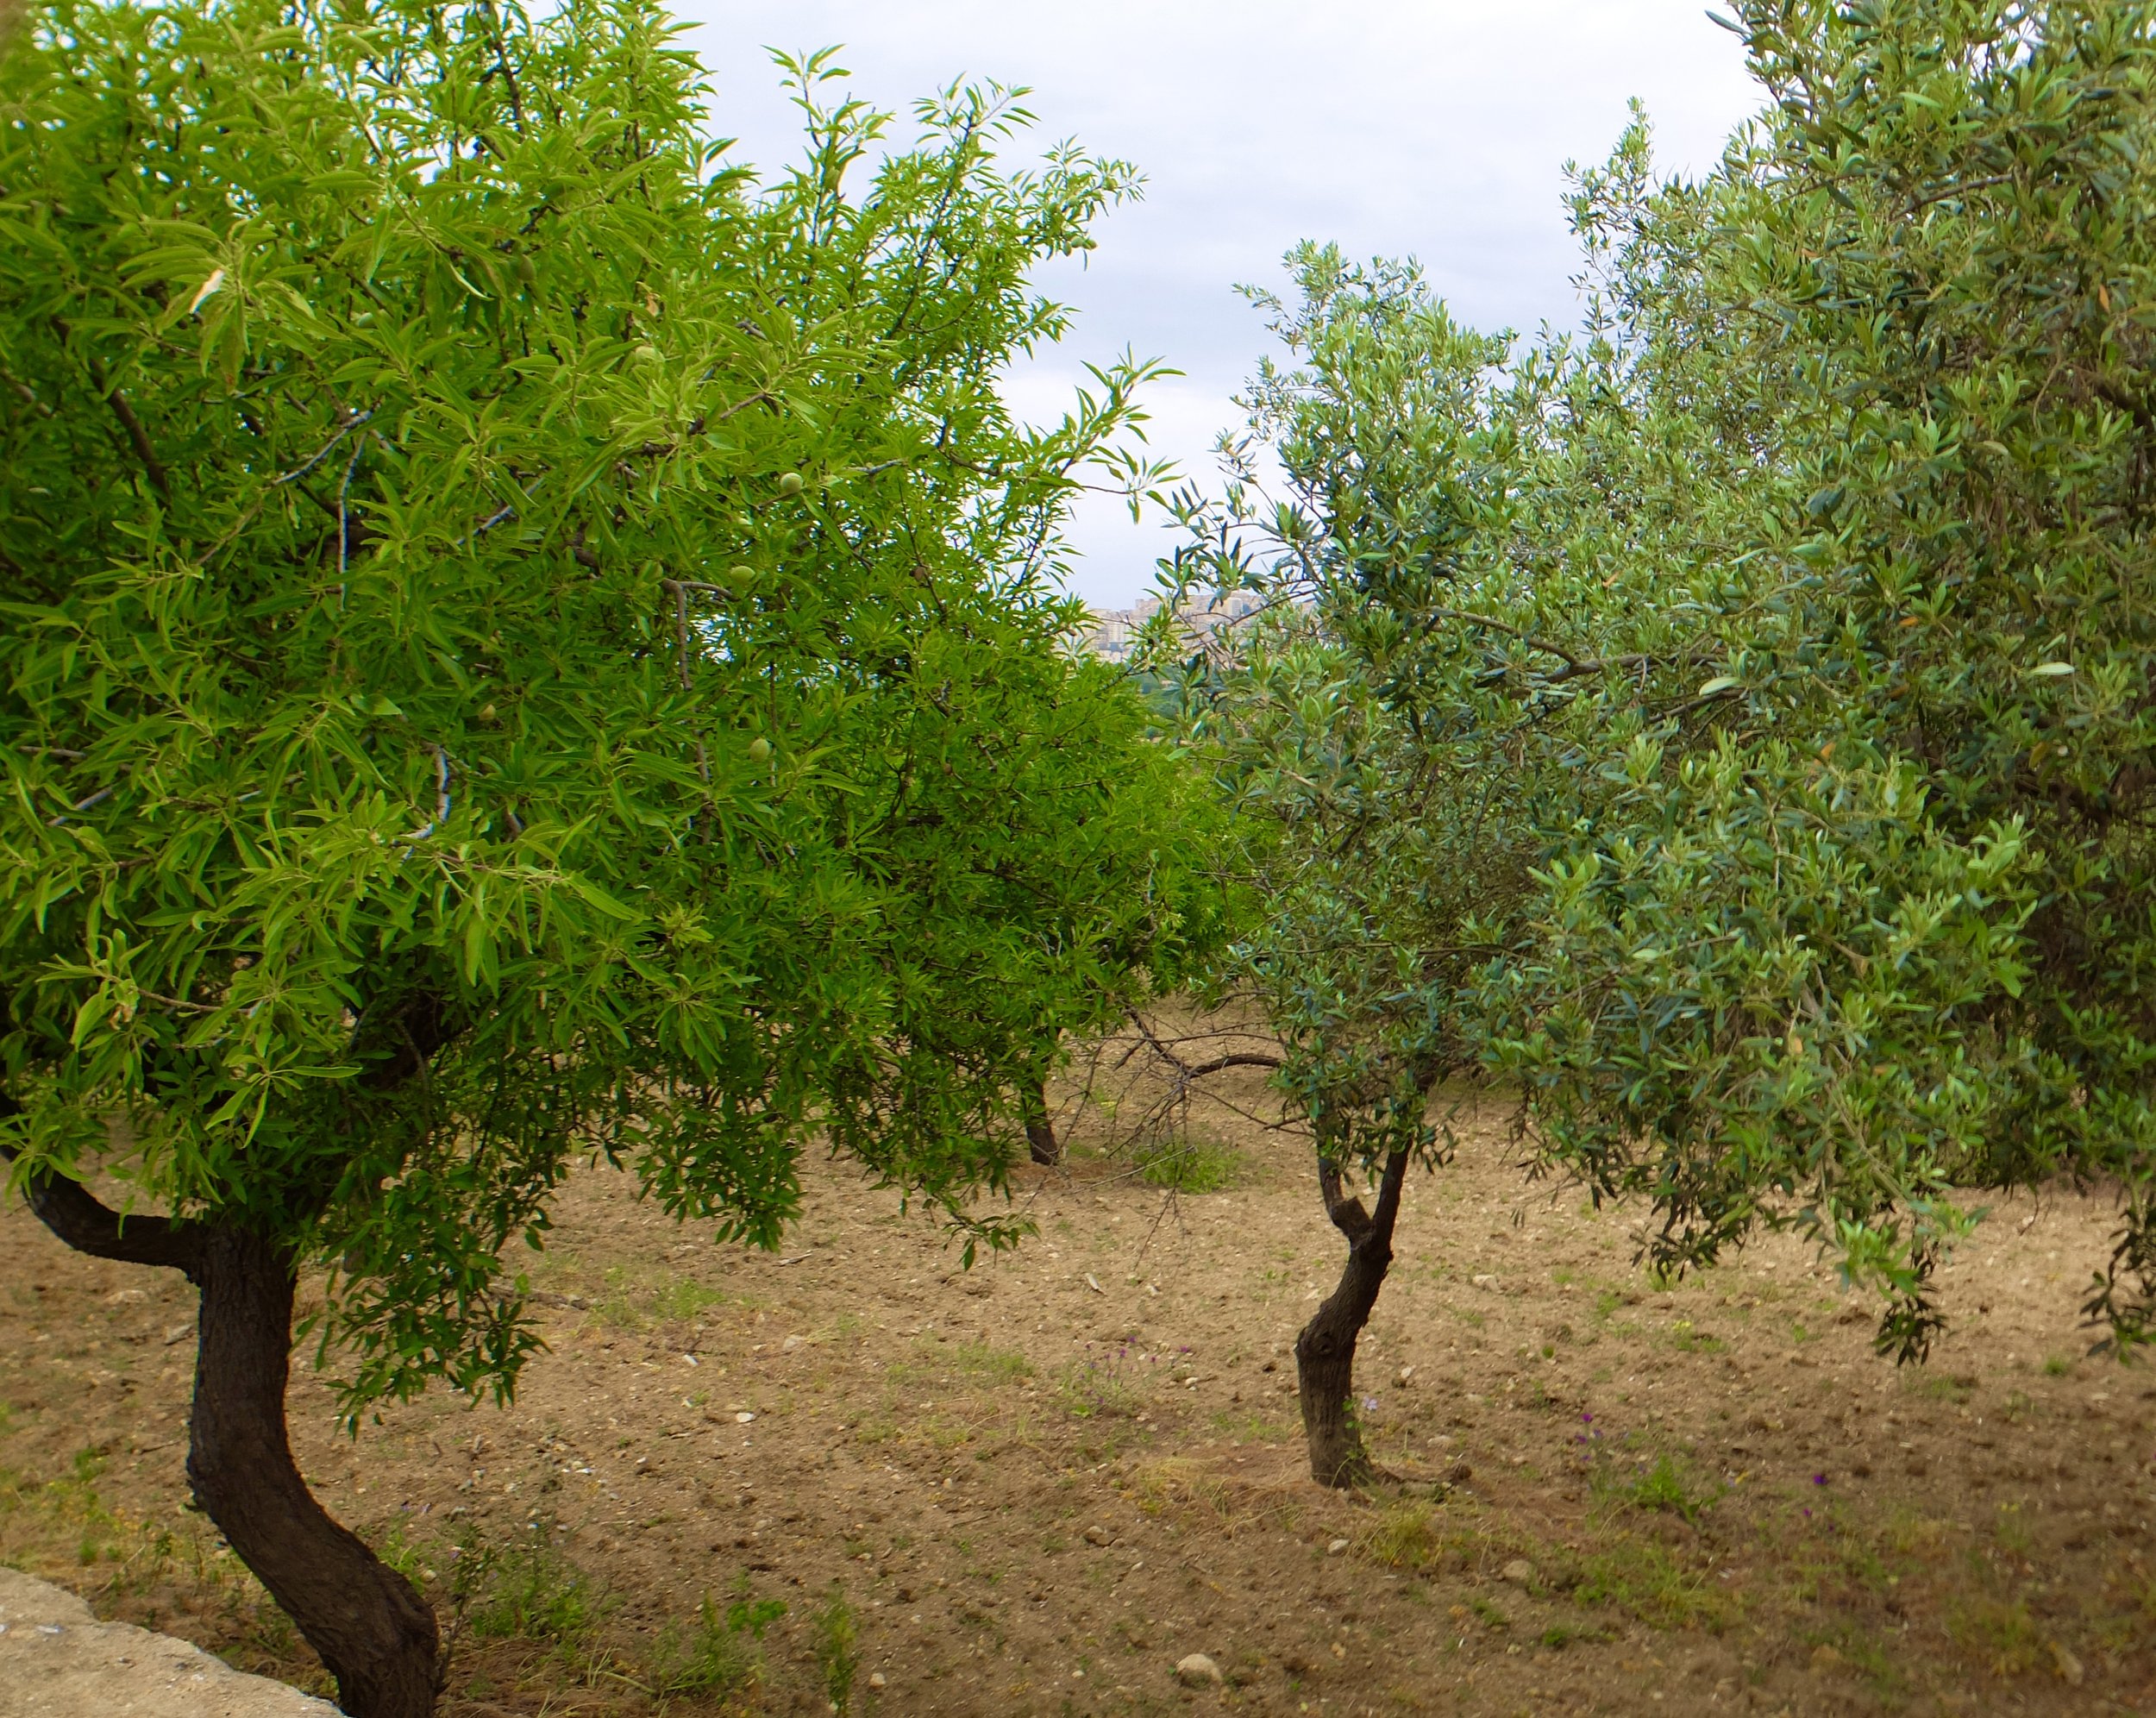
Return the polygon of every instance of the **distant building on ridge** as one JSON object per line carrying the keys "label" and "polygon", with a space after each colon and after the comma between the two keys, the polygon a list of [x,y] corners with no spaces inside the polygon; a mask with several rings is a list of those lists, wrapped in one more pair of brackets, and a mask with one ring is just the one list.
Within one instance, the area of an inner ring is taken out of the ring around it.
{"label": "distant building on ridge", "polygon": [[[1222,636],[1255,616],[1263,605],[1259,598],[1246,591],[1188,599],[1177,609],[1177,625],[1189,643],[1219,647],[1227,642]],[[1161,610],[1159,599],[1148,595],[1127,610],[1089,611],[1091,630],[1080,635],[1080,649],[1103,661],[1116,663],[1128,662],[1136,649],[1139,632]]]}

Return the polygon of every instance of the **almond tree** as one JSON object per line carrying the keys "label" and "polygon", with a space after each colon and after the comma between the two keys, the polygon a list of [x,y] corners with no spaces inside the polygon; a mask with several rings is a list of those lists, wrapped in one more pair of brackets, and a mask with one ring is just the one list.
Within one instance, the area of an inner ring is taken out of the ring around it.
{"label": "almond tree", "polygon": [[340,1368],[348,1420],[435,1383],[505,1397],[534,1346],[510,1249],[543,1243],[550,1195],[578,1162],[625,1164],[664,1207],[729,1239],[771,1245],[798,1207],[799,1154],[818,1139],[943,1213],[972,1247],[1012,1242],[1021,1226],[972,1203],[1024,1151],[1025,1096],[1062,1031],[1090,1028],[1219,929],[1197,868],[1207,814],[1125,684],[1066,649],[1077,607],[1058,595],[1063,511],[1081,481],[1149,482],[1121,446],[1144,367],[1116,366],[1051,430],[1014,423],[993,386],[1012,354],[1063,334],[1065,314],[1025,285],[1036,261],[1086,248],[1088,221],[1136,187],[1129,168],[1063,147],[1022,172],[997,160],[1028,118],[1007,91],[955,87],[918,106],[916,142],[858,103],[830,103],[826,60],[789,66],[809,133],[805,163],[762,184],[713,141],[699,71],[645,0],[576,0],[539,20],[498,4],[60,3],[40,8],[0,69],[0,1140],[16,1190],[73,1247],[188,1274],[203,1297],[188,1472],[199,1502],[321,1655],[354,1715],[429,1713],[442,1672],[436,1621],[417,1594],[314,1502],[287,1447],[284,1402],[298,1275],[324,1273],[323,1351]]}

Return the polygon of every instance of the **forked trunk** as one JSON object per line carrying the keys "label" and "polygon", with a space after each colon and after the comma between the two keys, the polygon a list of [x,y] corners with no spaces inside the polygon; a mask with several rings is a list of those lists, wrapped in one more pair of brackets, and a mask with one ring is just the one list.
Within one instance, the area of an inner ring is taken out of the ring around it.
{"label": "forked trunk", "polygon": [[[442,1670],[440,1640],[434,1613],[408,1582],[382,1564],[362,1541],[332,1519],[312,1497],[291,1455],[285,1419],[296,1274],[287,1254],[269,1241],[242,1231],[154,1216],[122,1218],[73,1180],[35,1171],[22,1184],[31,1209],[68,1245],[96,1257],[183,1270],[201,1291],[197,1370],[187,1469],[197,1502],[322,1658],[338,1682],[342,1708],[354,1718],[428,1718],[435,1710]],[[0,1119],[16,1112],[6,1094],[0,1093]]]}
{"label": "forked trunk", "polygon": [[434,1613],[407,1580],[382,1564],[359,1538],[334,1520],[311,1495],[290,1453],[285,1414],[295,1278],[289,1259],[275,1246],[241,1231],[204,1232],[195,1278],[201,1289],[198,1361],[187,1470],[197,1501],[322,1658],[337,1681],[342,1709],[355,1718],[427,1718],[435,1709],[442,1671],[440,1638]]}
{"label": "forked trunk", "polygon": [[1366,1484],[1379,1477],[1363,1445],[1354,1396],[1354,1364],[1359,1335],[1369,1318],[1392,1260],[1391,1242],[1410,1153],[1397,1151],[1387,1158],[1374,1215],[1344,1192],[1338,1163],[1320,1157],[1319,1177],[1328,1215],[1350,1244],[1339,1283],[1298,1336],[1295,1348],[1300,1400],[1312,1475],[1320,1484],[1345,1489]]}
{"label": "forked trunk", "polygon": [[1024,1090],[1021,1098],[1025,1132],[1032,1163],[1050,1167],[1061,1162],[1061,1149],[1048,1105],[1045,1077]]}

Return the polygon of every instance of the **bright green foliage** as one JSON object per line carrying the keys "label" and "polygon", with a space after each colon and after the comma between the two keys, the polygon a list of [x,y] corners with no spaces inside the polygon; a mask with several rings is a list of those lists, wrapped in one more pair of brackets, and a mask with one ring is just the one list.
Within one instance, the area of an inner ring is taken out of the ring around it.
{"label": "bright green foliage", "polygon": [[2151,1320],[2151,1062],[2156,1058],[2156,856],[2147,833],[2156,782],[2148,477],[2156,406],[2145,385],[2156,297],[2149,171],[2156,11],[2143,4],[2006,4],[1998,0],[1761,1],[1739,9],[1769,107],[1703,185],[1657,186],[1638,126],[1605,170],[1580,175],[1575,207],[1595,295],[1585,335],[1517,354],[1503,373],[1399,271],[1351,276],[1323,253],[1302,258],[1304,307],[1286,323],[1300,368],[1260,379],[1256,427],[1289,474],[1289,513],[1232,492],[1224,521],[1263,549],[1194,558],[1187,571],[1303,596],[1207,705],[1230,774],[1283,831],[1256,969],[1308,1038],[1306,1088],[1360,1105],[1473,1063],[1520,1081],[1547,1160],[1662,1208],[1657,1263],[1703,1262],[1762,1219],[1805,1229],[1895,1298],[1883,1339],[1917,1352],[1935,1323],[1924,1282],[1968,1217],[1955,1188],[2028,1183],[2064,1170],[2120,1177],[2129,1212],[2119,1264],[2089,1309],[2136,1341]]}
{"label": "bright green foliage", "polygon": [[821,60],[791,68],[810,135],[804,165],[761,186],[709,137],[699,72],[646,0],[577,0],[537,21],[507,7],[224,3],[48,6],[0,71],[0,1120],[22,1165],[113,1169],[183,1215],[253,1227],[335,1267],[329,1331],[354,1353],[354,1406],[441,1377],[505,1389],[530,1343],[499,1249],[543,1232],[549,1192],[588,1153],[629,1162],[670,1211],[768,1245],[795,1207],[797,1152],[818,1135],[952,1214],[1020,1151],[1012,1083],[1219,931],[1191,861],[1209,839],[1203,811],[1125,685],[1068,655],[1075,606],[1056,594],[1063,511],[1086,467],[1135,486],[1149,470],[1119,449],[1143,367],[1119,366],[1053,430],[1015,423],[994,392],[999,371],[1066,323],[1025,281],[1037,260],[1087,248],[1088,221],[1136,188],[1130,169],[1062,147],[1024,172],[997,163],[1028,118],[1005,91],[956,88],[919,107],[920,134],[849,189],[848,171],[892,141],[885,116],[824,97],[835,72]]}

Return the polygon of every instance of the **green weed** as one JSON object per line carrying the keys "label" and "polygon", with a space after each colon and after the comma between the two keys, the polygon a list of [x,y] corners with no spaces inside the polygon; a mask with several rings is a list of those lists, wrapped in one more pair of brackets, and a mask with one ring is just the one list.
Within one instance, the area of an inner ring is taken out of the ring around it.
{"label": "green weed", "polygon": [[1650,1463],[1628,1470],[1612,1460],[1598,1461],[1590,1475],[1590,1488],[1601,1501],[1621,1508],[1670,1514],[1695,1526],[1721,1494],[1714,1483],[1693,1483],[1677,1458],[1664,1451]]}
{"label": "green weed", "polygon": [[746,1692],[758,1679],[761,1664],[755,1646],[770,1625],[786,1614],[787,1605],[776,1600],[756,1601],[748,1596],[745,1577],[736,1600],[722,1610],[707,1592],[701,1601],[696,1623],[686,1634],[670,1624],[661,1633],[647,1667],[651,1692],[661,1697],[681,1695],[721,1697]]}
{"label": "green weed", "polygon": [[812,1646],[831,1709],[842,1716],[848,1712],[859,1666],[858,1633],[856,1615],[842,1593],[836,1590],[815,1615],[812,1627]]}
{"label": "green weed", "polygon": [[1990,1598],[1965,1600],[1949,1607],[1946,1617],[1947,1632],[1958,1645],[1983,1660],[1999,1677],[2009,1678],[2029,1673],[2048,1661],[2048,1653],[2042,1633],[2023,1602]]}
{"label": "green weed", "polygon": [[953,1344],[938,1357],[949,1369],[992,1384],[1016,1383],[1033,1376],[1037,1368],[1025,1355],[1012,1350],[997,1348],[986,1342]]}
{"label": "green weed", "polygon": [[1705,1574],[1685,1568],[1668,1548],[1648,1541],[1629,1540],[1583,1558],[1576,1597],[1585,1605],[1607,1605],[1626,1612],[1653,1628],[1701,1628],[1718,1633],[1730,1621],[1730,1603],[1725,1596],[1709,1587]]}
{"label": "green weed", "polygon": [[1142,1148],[1136,1158],[1141,1179],[1152,1186],[1183,1193],[1203,1194],[1223,1191],[1239,1184],[1244,1178],[1246,1163],[1243,1153],[1233,1146],[1211,1140],[1188,1137]]}
{"label": "green weed", "polygon": [[1094,1351],[1066,1366],[1056,1382],[1056,1394],[1066,1411],[1077,1419],[1136,1414],[1143,1399],[1140,1383],[1147,1368],[1131,1345],[1126,1343]]}
{"label": "green weed", "polygon": [[661,1321],[690,1322],[713,1306],[724,1302],[727,1297],[724,1293],[687,1278],[674,1278],[658,1288],[651,1296],[650,1314]]}
{"label": "green weed", "polygon": [[1388,1567],[1420,1570],[1437,1561],[1441,1551],[1439,1538],[1432,1526],[1433,1508],[1426,1503],[1401,1502],[1387,1509],[1360,1534],[1358,1548],[1363,1555]]}
{"label": "green weed", "polygon": [[548,1523],[535,1523],[526,1540],[506,1550],[498,1550],[469,1533],[455,1548],[455,1568],[450,1588],[453,1602],[472,1633],[480,1639],[525,1639],[572,1650],[586,1641],[602,1620],[605,1608],[598,1584],[553,1546]]}

